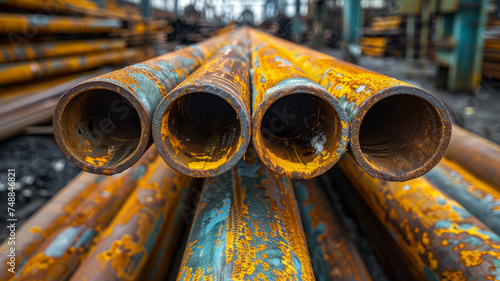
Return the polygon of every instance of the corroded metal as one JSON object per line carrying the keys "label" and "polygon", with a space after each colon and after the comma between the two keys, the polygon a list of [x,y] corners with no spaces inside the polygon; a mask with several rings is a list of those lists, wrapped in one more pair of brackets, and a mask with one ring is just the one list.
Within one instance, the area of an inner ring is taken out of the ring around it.
{"label": "corroded metal", "polygon": [[189,229],[187,224],[191,215],[194,210],[194,203],[199,193],[199,187],[202,180],[195,178],[190,178],[189,186],[189,190],[185,189],[178,200],[180,201],[174,208],[170,208],[168,214],[170,219],[163,229],[146,264],[140,281],[158,281],[171,280],[166,278],[175,274],[182,256],[173,253],[180,253],[179,249],[187,237],[187,232]]}
{"label": "corroded metal", "polygon": [[24,34],[43,33],[47,34],[68,33],[105,33],[117,31],[121,30],[121,20],[84,17],[77,17],[55,16],[41,13],[37,14],[22,14],[2,13],[0,16],[0,33],[19,33]]}
{"label": "corroded metal", "polygon": [[284,54],[298,67],[308,74],[311,79],[322,86],[339,101],[346,112],[351,125],[350,142],[350,151],[360,166],[371,175],[378,178],[394,181],[402,181],[414,178],[424,174],[437,164],[444,154],[451,134],[451,124],[447,113],[442,103],[429,92],[397,80],[362,68],[310,49],[260,32],[254,31]]}
{"label": "corroded metal", "polygon": [[224,34],[194,45],[103,75],[79,84],[69,90],[64,94],[55,110],[53,121],[56,141],[62,151],[70,161],[78,167],[86,171],[108,175],[123,171],[135,163],[152,143],[151,120],[158,104],[165,95],[173,89],[210,57],[215,51],[225,43],[230,35]]}
{"label": "corroded metal", "polygon": [[288,56],[266,41],[264,35],[252,30],[252,65],[253,99],[252,135],[253,143],[260,158],[270,169],[286,177],[293,178],[309,178],[322,174],[334,165],[343,154],[348,144],[349,124],[347,117],[339,102],[319,85],[309,79],[307,75],[296,65],[292,64]]}
{"label": "corroded metal", "polygon": [[93,40],[84,40],[62,41],[21,44],[15,45],[11,44],[7,45],[0,45],[0,63],[12,62],[17,61],[38,59],[43,58],[63,56],[86,53],[97,51],[105,51],[119,49],[124,49],[126,46],[126,41],[123,39],[97,39]]}
{"label": "corroded metal", "polygon": [[106,178],[95,189],[66,219],[63,224],[37,247],[31,257],[19,265],[18,271],[14,280],[36,280],[55,281],[68,279],[80,263],[82,258],[93,243],[95,238],[99,236],[115,215],[128,196],[134,189],[137,183],[149,171],[148,166],[158,154],[157,149],[153,146],[133,168],[121,174]]}
{"label": "corroded metal", "polygon": [[71,56],[57,58],[53,58],[40,60],[6,64],[0,67],[0,85],[12,84],[22,82],[54,75],[67,74],[86,70],[110,64],[117,65],[134,61],[139,57],[147,57],[147,53],[151,53],[151,48],[132,48],[123,50],[115,50]]}
{"label": "corroded metal", "polygon": [[217,51],[211,59],[166,96],[159,104],[153,119],[153,138],[161,156],[174,169],[184,174],[195,177],[205,177],[219,175],[231,169],[243,156],[250,141],[251,131],[250,87],[248,51],[250,42],[246,31],[242,31],[231,43]]}
{"label": "corroded metal", "polygon": [[[177,211],[181,205],[186,203],[187,196],[192,186],[190,178],[173,170],[165,163],[161,157],[157,157],[153,163],[148,167],[148,172],[137,184],[135,189],[127,199],[109,225],[103,232],[83,262],[72,276],[70,280],[143,280],[142,275],[146,273],[144,270],[147,263],[152,254],[154,247],[157,247],[163,231],[167,228],[173,232],[179,223]],[[159,265],[163,267],[168,267],[168,263]],[[169,243],[174,244],[178,241],[173,240]]]}
{"label": "corroded metal", "polygon": [[474,134],[464,129],[454,125],[450,143],[446,152],[446,157],[455,161],[480,178],[499,188],[500,188],[500,146],[488,140]]}
{"label": "corroded metal", "polygon": [[459,165],[450,160],[443,158],[439,164],[425,175],[426,179],[435,185],[466,208],[470,212],[499,235],[500,235],[500,190],[477,178]]}
{"label": "corroded metal", "polygon": [[[30,258],[40,245],[65,222],[68,217],[73,213],[80,203],[92,193],[100,182],[104,179],[104,176],[81,172],[40,209],[34,214],[16,230],[16,237],[15,252],[17,261],[23,261]],[[8,259],[2,255],[0,265],[0,280],[4,281],[8,280],[14,275],[7,271],[8,265]],[[9,248],[14,245],[8,245],[8,239],[0,245],[0,253],[8,253]]]}
{"label": "corroded metal", "polygon": [[373,178],[359,167],[351,156],[341,158],[339,162],[340,167],[369,206],[379,220],[418,270],[422,280],[495,280],[500,278],[500,237],[470,213],[458,203],[433,185],[423,177],[404,182],[390,182]]}
{"label": "corroded metal", "polygon": [[213,178],[206,179],[192,225],[190,234],[177,280],[314,280],[308,252],[290,180],[279,176],[260,163],[254,151],[248,151],[244,160],[240,161],[232,170]]}
{"label": "corroded metal", "polygon": [[323,188],[332,188],[321,185],[319,178],[307,180],[297,180],[293,181],[294,190],[296,196],[305,233],[307,237],[308,246],[315,277],[317,281],[325,281],[329,280],[344,281],[356,280],[361,281],[370,281],[372,280],[368,272],[362,259],[342,222],[340,217],[331,205]]}

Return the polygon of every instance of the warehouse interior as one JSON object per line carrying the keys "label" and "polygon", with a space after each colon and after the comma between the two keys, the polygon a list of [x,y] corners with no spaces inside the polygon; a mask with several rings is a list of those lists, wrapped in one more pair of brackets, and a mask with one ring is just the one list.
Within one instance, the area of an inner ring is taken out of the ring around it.
{"label": "warehouse interior", "polygon": [[0,0],[0,280],[388,280],[500,280],[500,0]]}

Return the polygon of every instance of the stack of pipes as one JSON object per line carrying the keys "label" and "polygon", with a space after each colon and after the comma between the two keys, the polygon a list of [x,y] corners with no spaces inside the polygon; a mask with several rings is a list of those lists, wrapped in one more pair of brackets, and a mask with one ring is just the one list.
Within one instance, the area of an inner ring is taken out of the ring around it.
{"label": "stack of pipes", "polygon": [[[78,84],[66,92],[57,105],[53,123],[58,144],[65,155],[84,172],[18,230],[18,255],[15,275],[8,272],[8,260],[2,263],[1,280],[172,280],[328,280],[373,280],[373,275],[354,242],[332,197],[338,193],[372,245],[379,260],[392,280],[456,280],[499,279],[500,263],[499,186],[500,148],[456,127],[452,129],[446,110],[440,101],[427,91],[252,29],[243,28],[128,67],[108,73]],[[173,254],[177,244],[181,244],[182,259]],[[204,178],[197,197],[197,178]],[[7,241],[2,244],[1,253],[8,251]],[[191,220],[190,228],[184,228],[183,221]],[[341,170],[329,171],[337,163]]]}

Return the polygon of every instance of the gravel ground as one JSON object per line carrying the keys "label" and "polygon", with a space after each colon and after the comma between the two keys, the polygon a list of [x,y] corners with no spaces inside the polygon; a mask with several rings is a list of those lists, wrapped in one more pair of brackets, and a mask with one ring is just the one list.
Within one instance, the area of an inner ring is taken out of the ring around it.
{"label": "gravel ground", "polygon": [[[58,191],[68,182],[78,174],[80,170],[71,163],[60,151],[53,137],[24,135],[0,142],[0,187],[0,220],[5,222],[8,217],[7,208],[7,192],[7,169],[15,169],[16,183],[15,189],[16,195],[16,199],[14,207],[18,227],[30,216],[35,212]],[[0,241],[3,241],[8,235],[7,229],[2,228],[0,231]]]}

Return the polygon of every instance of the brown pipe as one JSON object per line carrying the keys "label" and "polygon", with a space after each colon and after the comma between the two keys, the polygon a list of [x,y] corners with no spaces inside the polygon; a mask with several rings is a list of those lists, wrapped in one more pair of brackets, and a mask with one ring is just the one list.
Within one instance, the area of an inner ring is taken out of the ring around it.
{"label": "brown pipe", "polygon": [[224,34],[205,41],[159,57],[99,76],[79,84],[69,90],[64,94],[56,108],[53,121],[56,140],[61,150],[72,163],[86,171],[108,175],[123,171],[133,165],[144,153],[152,143],[151,120],[158,104],[165,95],[173,89],[210,57],[217,49],[225,43],[229,35]]}
{"label": "brown pipe", "polygon": [[454,125],[450,143],[446,152],[447,157],[455,161],[482,179],[499,188],[500,188],[500,146],[492,142],[462,128],[458,126]]}
{"label": "brown pipe", "polygon": [[183,82],[171,92],[160,102],[153,119],[153,135],[155,143],[163,159],[174,169],[184,174],[195,177],[205,177],[219,175],[231,169],[243,156],[250,141],[250,102],[248,48],[249,44],[246,31],[231,43],[217,51],[213,58]]}
{"label": "brown pipe", "polygon": [[[157,157],[150,166],[146,175],[139,182],[136,188],[127,199],[84,260],[70,279],[75,281],[84,280],[121,280],[125,281],[144,280],[142,276],[147,273],[144,271],[149,259],[155,250],[154,246],[160,242],[162,231],[168,227],[172,232],[178,228],[179,220],[175,218],[177,211],[185,202],[186,196],[194,185],[190,178],[173,170],[165,163],[161,157]],[[168,267],[168,262],[160,266]],[[177,242],[173,239],[172,243]]]}
{"label": "brown pipe", "polygon": [[15,280],[22,281],[40,280],[49,281],[56,281],[67,280],[80,264],[84,256],[105,228],[113,218],[137,184],[152,168],[150,164],[158,155],[156,148],[152,146],[137,163],[130,169],[123,173],[109,177],[103,180],[86,199],[82,201],[60,226],[55,231],[33,250],[33,254],[18,270]]}
{"label": "brown pipe", "polygon": [[373,177],[393,181],[402,181],[411,179],[424,174],[437,164],[444,154],[451,134],[451,124],[444,105],[432,94],[424,90],[394,79],[362,68],[310,49],[269,35],[264,33],[255,31],[267,42],[288,56],[294,64],[308,74],[311,79],[323,87],[340,102],[346,112],[351,125],[350,144],[350,152],[355,158],[358,164]]}
{"label": "brown pipe", "polygon": [[[11,246],[14,246],[16,255],[15,259],[19,262],[30,258],[38,247],[52,234],[62,225],[83,200],[89,196],[102,180],[104,180],[104,176],[81,172],[40,209],[34,214],[16,230],[16,234],[15,245],[8,245],[8,239],[3,242],[0,247],[0,253],[7,254]],[[8,281],[13,275],[8,269],[9,259],[2,255],[0,265],[0,281]]]}
{"label": "brown pipe", "polygon": [[272,170],[286,177],[295,178],[312,178],[325,172],[335,164],[345,151],[348,143],[349,125],[347,116],[338,100],[326,91],[318,84],[310,80],[308,75],[291,62],[291,58],[266,41],[265,36],[256,32],[252,32],[253,115],[252,120],[252,137],[254,146],[261,160]]}

